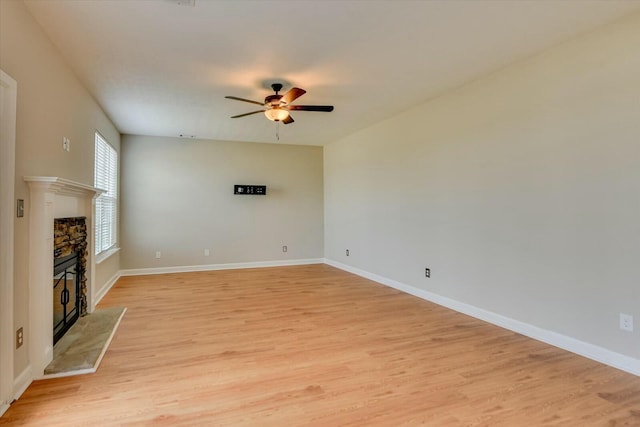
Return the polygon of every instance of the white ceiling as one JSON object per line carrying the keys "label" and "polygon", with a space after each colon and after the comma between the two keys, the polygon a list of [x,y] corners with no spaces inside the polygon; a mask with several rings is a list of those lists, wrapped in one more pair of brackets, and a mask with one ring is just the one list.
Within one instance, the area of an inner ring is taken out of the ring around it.
{"label": "white ceiling", "polygon": [[396,114],[437,95],[574,36],[640,10],[639,1],[539,0],[397,1],[227,1],[195,0],[195,7],[177,4],[188,0],[26,0],[27,7],[122,133],[161,136],[193,135],[207,139],[276,142],[276,125],[259,114],[233,120],[230,116],[260,109],[257,105],[224,99],[225,94],[262,101],[270,92],[269,83],[279,81],[308,90],[296,103],[301,104],[335,104],[333,113],[294,112],[295,124],[280,125],[280,143],[322,145]]}

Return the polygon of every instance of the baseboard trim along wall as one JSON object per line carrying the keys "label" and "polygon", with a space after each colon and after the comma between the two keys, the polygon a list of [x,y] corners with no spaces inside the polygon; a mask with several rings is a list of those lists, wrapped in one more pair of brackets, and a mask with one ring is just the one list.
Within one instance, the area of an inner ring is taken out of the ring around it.
{"label": "baseboard trim along wall", "polygon": [[214,264],[202,265],[186,266],[164,267],[152,268],[130,269],[120,270],[119,276],[131,276],[157,274],[178,273],[221,270],[254,268],[273,267],[318,264],[322,264],[326,261],[320,257],[316,259],[301,259],[285,260],[257,262],[235,263]]}
{"label": "baseboard trim along wall", "polygon": [[14,392],[14,400],[19,399],[26,390],[33,380],[31,372],[31,368],[29,364],[14,380],[13,388]]}
{"label": "baseboard trim along wall", "polygon": [[109,291],[113,287],[117,281],[121,276],[121,272],[119,271],[98,290],[94,299],[92,302],[91,311],[94,311],[97,306],[102,299]]}
{"label": "baseboard trim along wall", "polygon": [[504,328],[593,360],[635,375],[640,376],[640,360],[620,354],[599,346],[591,344],[551,331],[464,303],[381,276],[329,259],[325,259],[326,264],[357,275],[456,311]]}

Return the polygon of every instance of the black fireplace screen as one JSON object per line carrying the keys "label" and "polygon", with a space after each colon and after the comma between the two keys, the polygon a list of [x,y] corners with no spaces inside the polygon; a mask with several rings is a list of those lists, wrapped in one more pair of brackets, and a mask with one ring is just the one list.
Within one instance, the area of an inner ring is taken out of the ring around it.
{"label": "black fireplace screen", "polygon": [[53,280],[54,292],[53,304],[54,344],[60,339],[79,317],[81,276],[78,272],[78,267],[80,260],[80,253],[76,252],[68,256],[60,258],[54,260],[54,276]]}

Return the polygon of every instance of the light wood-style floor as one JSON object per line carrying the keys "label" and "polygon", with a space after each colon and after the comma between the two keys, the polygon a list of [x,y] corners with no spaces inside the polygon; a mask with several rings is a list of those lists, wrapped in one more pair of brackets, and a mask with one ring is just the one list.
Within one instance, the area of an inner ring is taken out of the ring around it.
{"label": "light wood-style floor", "polygon": [[640,426],[640,378],[435,305],[325,265],[290,267],[145,276],[122,278],[101,303],[101,307],[120,305],[129,308],[97,374],[35,382],[0,420],[0,424],[43,426],[100,426],[123,425],[176,426],[496,426]]}

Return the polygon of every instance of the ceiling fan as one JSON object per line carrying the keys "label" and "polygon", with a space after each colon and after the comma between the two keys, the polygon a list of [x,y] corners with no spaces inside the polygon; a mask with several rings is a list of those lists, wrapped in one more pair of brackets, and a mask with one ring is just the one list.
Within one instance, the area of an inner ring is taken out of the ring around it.
{"label": "ceiling fan", "polygon": [[292,88],[283,95],[277,93],[282,90],[283,85],[279,83],[274,83],[271,86],[275,93],[274,95],[270,95],[265,98],[264,102],[260,102],[232,96],[225,96],[225,98],[235,100],[246,102],[263,106],[264,109],[254,111],[230,117],[232,118],[238,118],[262,112],[264,112],[266,117],[270,120],[287,124],[294,122],[289,111],[304,111],[331,112],[335,108],[332,106],[308,105],[291,105],[292,102],[307,92],[297,87]]}

